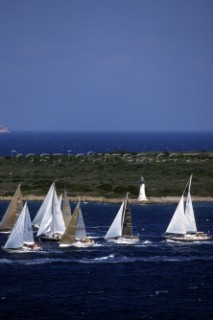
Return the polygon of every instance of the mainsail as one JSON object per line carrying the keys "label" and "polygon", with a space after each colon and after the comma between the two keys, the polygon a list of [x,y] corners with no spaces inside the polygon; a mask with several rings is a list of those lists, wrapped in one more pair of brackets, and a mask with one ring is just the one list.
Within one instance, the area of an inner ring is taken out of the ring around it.
{"label": "mainsail", "polygon": [[80,207],[80,201],[79,201],[76,207],[68,225],[60,241],[60,244],[73,244],[76,240],[76,234],[77,224]]}
{"label": "mainsail", "polygon": [[82,212],[81,208],[79,208],[78,220],[77,221],[76,236],[75,234],[77,240],[78,239],[82,239],[86,238],[86,232],[85,225]]}
{"label": "mainsail", "polygon": [[55,187],[55,183],[53,183],[49,189],[49,190],[41,206],[32,222],[33,224],[34,225],[39,227],[44,216],[48,206],[53,196],[53,194]]}
{"label": "mainsail", "polygon": [[65,227],[67,227],[71,218],[71,209],[68,198],[67,193],[67,192],[68,191],[64,190],[61,202],[61,208],[62,212],[65,225]]}
{"label": "mainsail", "polygon": [[53,205],[52,216],[53,214],[52,223],[52,228],[51,228],[53,233],[64,233],[65,229],[65,226],[62,213],[61,208],[60,202],[56,192],[56,190],[54,191],[53,200]]}
{"label": "mainsail", "polygon": [[186,232],[197,232],[197,228],[195,218],[194,211],[193,207],[192,202],[190,191],[191,185],[192,176],[191,174],[189,182],[188,191],[185,208],[185,218]]}
{"label": "mainsail", "polygon": [[15,224],[23,208],[23,203],[21,189],[21,184],[19,184],[11,201],[4,215],[0,224],[0,231],[7,230],[11,230]]}
{"label": "mainsail", "polygon": [[126,199],[124,213],[123,227],[122,234],[123,237],[128,237],[132,236],[132,224],[131,213],[129,204],[128,199]]}

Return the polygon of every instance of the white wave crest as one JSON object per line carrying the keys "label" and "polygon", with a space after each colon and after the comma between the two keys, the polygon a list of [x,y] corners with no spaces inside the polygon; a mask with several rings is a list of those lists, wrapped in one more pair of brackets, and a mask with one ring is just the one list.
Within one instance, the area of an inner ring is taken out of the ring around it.
{"label": "white wave crest", "polygon": [[93,259],[96,261],[100,261],[114,258],[114,254],[110,254],[110,255],[102,257],[97,258]]}
{"label": "white wave crest", "polygon": [[69,259],[65,259],[49,258],[38,258],[40,259],[23,260],[20,259],[20,260],[1,259],[0,260],[0,264],[14,264],[27,265],[31,265],[48,264],[60,262],[70,262],[70,260]]}

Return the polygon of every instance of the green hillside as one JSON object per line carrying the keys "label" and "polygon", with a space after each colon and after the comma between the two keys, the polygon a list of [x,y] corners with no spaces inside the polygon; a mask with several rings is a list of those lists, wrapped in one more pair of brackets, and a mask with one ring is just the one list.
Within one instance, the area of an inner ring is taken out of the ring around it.
{"label": "green hillside", "polygon": [[138,181],[142,175],[146,182],[146,190],[147,196],[155,197],[162,196],[179,196],[182,192],[188,179],[190,174],[193,172],[192,195],[197,196],[213,196],[213,160],[212,153],[208,152],[193,153],[187,154],[180,153],[176,154],[171,154],[167,152],[161,153],[137,153],[122,153],[69,156],[69,158],[63,155],[47,156],[32,156],[15,158],[5,157],[0,158],[0,196],[8,196],[13,194],[18,183],[22,181],[22,190],[24,195],[45,195],[48,190],[51,183],[55,180],[58,192],[62,192],[66,185],[69,196],[101,196],[109,198],[122,197],[128,190],[132,198],[138,197],[139,186]]}

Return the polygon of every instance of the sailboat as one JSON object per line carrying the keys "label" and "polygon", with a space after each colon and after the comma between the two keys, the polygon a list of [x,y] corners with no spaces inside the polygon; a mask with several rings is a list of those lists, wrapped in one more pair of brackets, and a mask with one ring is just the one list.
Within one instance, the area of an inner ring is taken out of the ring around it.
{"label": "sailboat", "polygon": [[71,218],[72,212],[71,214],[71,209],[70,204],[68,198],[66,189],[64,189],[63,195],[61,197],[61,208],[64,221],[65,225],[65,227],[67,227]]}
{"label": "sailboat", "polygon": [[132,224],[131,213],[129,204],[128,199],[128,192],[125,199],[122,203],[118,211],[116,216],[113,221],[108,231],[105,236],[105,240],[119,244],[134,244],[139,242],[139,238],[138,236],[134,236],[132,230]]}
{"label": "sailboat", "polygon": [[0,232],[5,233],[9,233],[14,226],[23,208],[23,203],[21,189],[21,184],[19,184],[11,201],[0,223]]}
{"label": "sailboat", "polygon": [[[181,241],[187,242],[198,241],[203,241],[212,240],[212,235],[197,231],[197,227],[194,212],[190,191],[191,187],[192,175],[191,175],[188,181],[171,220],[163,237],[168,240]],[[188,188],[187,196],[184,202],[184,192]]]}
{"label": "sailboat", "polygon": [[11,232],[5,245],[1,248],[5,251],[9,253],[25,253],[30,252],[37,251],[41,249],[40,245],[34,241],[33,229],[29,212],[28,207],[26,202],[16,222],[16,223]]}
{"label": "sailboat", "polygon": [[34,221],[34,222],[38,223],[39,221],[41,212],[42,212],[43,215],[41,220],[37,234],[37,238],[38,237],[45,240],[59,241],[65,230],[65,226],[63,217],[62,212],[60,206],[60,202],[56,192],[55,184],[53,183],[48,193],[48,196],[46,200],[45,198],[45,203],[44,207],[39,214]]}
{"label": "sailboat", "polygon": [[87,237],[82,211],[80,207],[80,201],[79,201],[76,207],[68,225],[60,241],[59,247],[89,247],[94,245],[94,240],[91,239]]}

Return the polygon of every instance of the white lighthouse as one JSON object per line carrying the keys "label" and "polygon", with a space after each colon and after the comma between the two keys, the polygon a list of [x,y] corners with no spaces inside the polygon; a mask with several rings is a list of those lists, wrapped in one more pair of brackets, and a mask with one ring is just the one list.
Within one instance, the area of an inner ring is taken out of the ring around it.
{"label": "white lighthouse", "polygon": [[145,181],[143,177],[141,177],[139,181],[140,188],[139,191],[138,201],[147,201],[147,198],[145,192]]}

